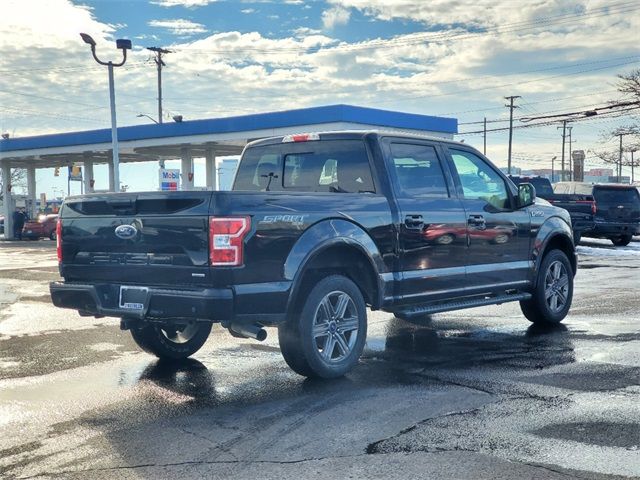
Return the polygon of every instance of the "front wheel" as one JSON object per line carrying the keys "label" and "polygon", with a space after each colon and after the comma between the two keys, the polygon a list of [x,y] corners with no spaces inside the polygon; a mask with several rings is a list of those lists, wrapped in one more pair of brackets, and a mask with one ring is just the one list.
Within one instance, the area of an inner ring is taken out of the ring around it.
{"label": "front wheel", "polygon": [[621,235],[623,236],[615,237],[611,238],[612,243],[616,246],[626,246],[630,243],[632,239],[632,235]]}
{"label": "front wheel", "polygon": [[332,275],[323,279],[308,293],[300,311],[292,318],[278,327],[278,333],[281,351],[286,363],[298,374],[309,377],[334,378],[342,376],[352,369],[357,363],[365,344],[367,327],[365,302],[362,294],[356,284],[347,277],[340,275]]}
{"label": "front wheel", "polygon": [[169,325],[149,323],[144,324],[141,328],[132,328],[131,333],[134,340],[142,350],[155,356],[162,359],[181,359],[186,358],[199,350],[205,343],[210,333],[213,324],[209,322],[201,322],[191,321],[183,324]]}
{"label": "front wheel", "polygon": [[571,306],[573,291],[573,271],[570,263],[565,253],[560,250],[550,250],[543,259],[538,274],[537,283],[531,299],[520,302],[521,309],[526,318],[536,324],[557,324],[565,318]]}

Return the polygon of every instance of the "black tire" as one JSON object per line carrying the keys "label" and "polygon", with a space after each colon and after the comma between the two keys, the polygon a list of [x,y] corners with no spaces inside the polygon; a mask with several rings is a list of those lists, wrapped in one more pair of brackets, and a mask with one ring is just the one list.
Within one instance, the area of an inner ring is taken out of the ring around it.
{"label": "black tire", "polygon": [[210,333],[213,324],[209,322],[197,322],[193,321],[181,326],[177,326],[171,327],[164,325],[149,323],[144,324],[141,328],[132,328],[131,333],[134,340],[142,350],[155,356],[161,359],[183,359],[188,357],[198,351],[205,343]]}
{"label": "black tire", "polygon": [[[302,304],[299,312],[286,322],[278,327],[278,334],[282,355],[291,369],[302,376],[322,378],[335,378],[343,376],[356,365],[364,347],[367,329],[366,306],[362,293],[354,282],[342,275],[331,275],[321,280],[308,292],[303,293],[306,298]],[[345,306],[341,315],[339,307],[343,302]],[[326,311],[326,301],[330,305]]]}
{"label": "black tire", "polygon": [[56,232],[55,230],[50,233],[49,238],[50,240],[55,241],[56,239]]}
{"label": "black tire", "polygon": [[630,243],[632,239],[632,235],[623,235],[619,237],[614,237],[610,238],[610,239],[615,246],[626,246]]}
{"label": "black tire", "polygon": [[[520,302],[521,309],[526,318],[533,323],[542,325],[557,324],[565,318],[571,306],[573,291],[573,270],[569,261],[564,252],[555,249],[548,252],[543,259],[538,274],[535,291],[534,289],[532,299]],[[559,271],[561,276],[557,277],[553,274]],[[562,298],[564,298],[564,303],[560,305]],[[554,304],[553,296],[557,297]]]}

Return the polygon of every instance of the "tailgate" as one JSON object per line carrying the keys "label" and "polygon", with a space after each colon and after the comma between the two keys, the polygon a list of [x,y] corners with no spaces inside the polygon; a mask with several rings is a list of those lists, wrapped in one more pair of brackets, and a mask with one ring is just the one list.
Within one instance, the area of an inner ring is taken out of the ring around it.
{"label": "tailgate", "polygon": [[110,282],[151,285],[201,285],[209,282],[208,243],[208,219],[209,205],[212,192],[198,192],[155,192],[149,193],[86,195],[66,200],[61,214],[62,224],[62,255],[61,274],[68,281]]}
{"label": "tailgate", "polygon": [[630,187],[602,186],[596,186],[594,189],[594,196],[596,201],[597,209],[596,217],[601,220],[610,222],[623,223],[636,223],[640,222],[640,199],[637,189]]}

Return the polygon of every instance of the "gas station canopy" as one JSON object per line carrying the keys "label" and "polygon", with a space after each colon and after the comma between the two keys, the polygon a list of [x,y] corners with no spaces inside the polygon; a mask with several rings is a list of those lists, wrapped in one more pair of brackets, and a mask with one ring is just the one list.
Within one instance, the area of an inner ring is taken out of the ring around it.
{"label": "gas station canopy", "polygon": [[[230,117],[122,127],[118,127],[119,163],[159,161],[181,159],[182,190],[193,189],[193,158],[206,158],[206,188],[216,189],[215,156],[239,155],[248,141],[261,138],[298,133],[344,130],[379,130],[408,133],[451,139],[457,131],[457,120],[455,119],[345,105],[333,105]],[[35,171],[39,168],[65,167],[80,163],[84,166],[84,192],[94,192],[93,164],[105,164],[109,165],[109,191],[119,191],[119,186],[114,185],[112,156],[111,129],[94,130],[4,139],[0,140],[0,165],[4,178],[10,178],[10,168],[27,169],[27,197],[36,201]],[[13,210],[12,201],[4,201],[5,228]],[[10,185],[3,181],[3,198],[11,199]],[[5,231],[5,237],[12,233]]]}

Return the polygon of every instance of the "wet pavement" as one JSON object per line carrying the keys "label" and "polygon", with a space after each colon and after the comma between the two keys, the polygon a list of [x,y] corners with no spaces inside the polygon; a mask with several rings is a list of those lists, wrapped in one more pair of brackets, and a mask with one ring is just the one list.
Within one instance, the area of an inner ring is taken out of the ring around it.
{"label": "wet pavement", "polygon": [[269,339],[262,343],[234,338],[216,325],[208,342],[193,358],[178,364],[163,363],[139,351],[127,332],[121,332],[115,319],[83,318],[72,312],[55,309],[49,302],[47,282],[58,278],[53,242],[0,242],[0,477],[5,478],[337,478],[640,478],[640,241],[615,250],[607,241],[585,240],[579,248],[581,269],[576,280],[574,306],[564,324],[548,330],[530,326],[515,304],[440,314],[418,327],[385,313],[369,312],[369,339],[360,365],[345,378],[333,381],[309,381],[290,371],[279,354],[276,331],[269,328]]}

